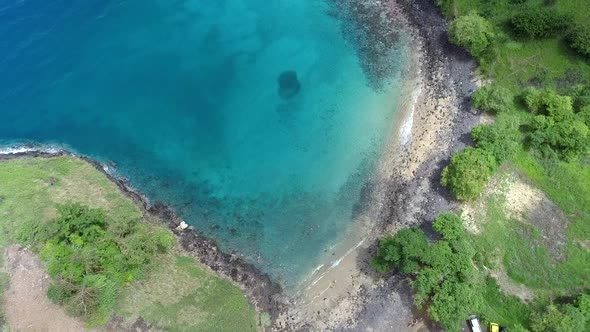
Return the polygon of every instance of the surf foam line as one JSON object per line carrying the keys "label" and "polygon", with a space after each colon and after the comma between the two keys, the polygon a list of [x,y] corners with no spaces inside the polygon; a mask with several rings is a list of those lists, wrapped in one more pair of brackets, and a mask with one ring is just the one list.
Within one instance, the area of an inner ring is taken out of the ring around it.
{"label": "surf foam line", "polygon": [[[422,92],[422,84],[418,84],[416,88],[412,92],[411,106],[411,110],[406,119],[400,128],[399,133],[400,142],[402,146],[406,146],[410,142],[412,138],[412,132],[414,120],[414,116],[416,108],[418,103],[418,99]],[[418,72],[418,76],[422,73]]]}
{"label": "surf foam line", "polygon": [[[329,268],[328,268],[316,279],[306,288],[308,290],[316,284],[331,270],[339,265],[346,256],[347,256],[363,244],[365,240],[363,239],[354,246],[347,250],[345,254],[335,261],[333,261]],[[315,273],[319,270],[325,265],[323,264],[319,266],[314,270],[314,274]]]}

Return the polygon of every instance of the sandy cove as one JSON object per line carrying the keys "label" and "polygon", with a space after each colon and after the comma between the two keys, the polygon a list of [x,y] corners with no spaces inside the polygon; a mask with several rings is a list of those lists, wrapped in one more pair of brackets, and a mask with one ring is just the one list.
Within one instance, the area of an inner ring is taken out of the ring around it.
{"label": "sandy cove", "polygon": [[399,331],[437,330],[432,324],[422,322],[411,328],[407,324],[424,313],[416,312],[408,282],[399,275],[377,276],[368,263],[374,252],[379,237],[408,226],[421,226],[428,229],[432,221],[440,212],[453,209],[455,205],[440,184],[440,172],[448,162],[451,154],[471,143],[469,132],[479,121],[479,115],[469,107],[469,98],[476,85],[472,76],[476,63],[466,52],[447,42],[447,23],[432,0],[394,0],[390,1],[371,1],[373,6],[377,6],[410,29],[412,40],[412,59],[401,111],[396,118],[397,128],[393,132],[371,185],[371,208],[360,216],[346,238],[332,250],[333,259],[316,271],[274,324],[273,330],[298,331]]}

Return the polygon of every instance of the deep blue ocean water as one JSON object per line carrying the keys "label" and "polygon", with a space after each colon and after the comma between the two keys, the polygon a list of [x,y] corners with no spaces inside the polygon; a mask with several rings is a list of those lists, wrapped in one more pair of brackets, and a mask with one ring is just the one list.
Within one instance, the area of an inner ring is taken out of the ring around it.
{"label": "deep blue ocean water", "polygon": [[[353,37],[354,25],[334,14],[335,8],[324,0],[118,0],[0,0],[0,140],[4,145],[18,142],[56,144],[116,165],[117,171],[154,201],[160,200],[172,206],[190,224],[218,241],[224,250],[234,250],[291,289],[316,266],[327,248],[333,245],[349,229],[363,189],[393,125],[405,49],[401,44],[390,54],[398,70],[381,80],[380,90],[375,89],[364,67]],[[278,95],[277,77],[285,70],[295,70],[302,86],[298,94],[285,100]]]}

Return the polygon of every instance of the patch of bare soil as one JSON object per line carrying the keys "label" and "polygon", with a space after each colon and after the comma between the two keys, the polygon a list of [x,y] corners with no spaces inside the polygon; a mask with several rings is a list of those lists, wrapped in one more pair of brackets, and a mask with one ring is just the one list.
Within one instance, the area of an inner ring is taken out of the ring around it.
{"label": "patch of bare soil", "polygon": [[470,233],[477,234],[481,233],[481,226],[487,217],[487,206],[489,198],[493,196],[504,196],[511,183],[510,176],[499,170],[496,175],[491,178],[486,187],[482,195],[475,201],[462,204],[461,209],[461,216],[465,227]]}
{"label": "patch of bare soil", "polygon": [[34,254],[25,248],[17,246],[11,246],[6,251],[6,269],[10,279],[8,288],[4,296],[3,307],[8,325],[10,331],[49,331],[71,332],[86,331],[83,322],[68,316],[61,307],[50,302],[46,295],[50,280],[39,260]]}
{"label": "patch of bare soil", "polygon": [[534,299],[535,296],[533,291],[521,284],[514,282],[506,273],[503,268],[499,268],[494,270],[490,271],[490,276],[494,278],[497,282],[500,288],[504,293],[518,297],[522,301],[527,303]]}
{"label": "patch of bare soil", "polygon": [[550,255],[555,261],[564,260],[564,252],[567,236],[568,219],[562,210],[547,197],[545,193],[532,185],[528,179],[504,167],[497,175],[492,178],[481,197],[476,202],[464,204],[462,208],[462,216],[467,229],[476,234],[480,232],[481,224],[486,218],[486,205],[490,197],[496,196],[502,201],[507,219],[515,220],[534,227],[541,234],[539,240],[542,245],[547,248]]}
{"label": "patch of bare soil", "polygon": [[550,256],[554,259],[559,261],[564,259],[564,251],[567,238],[567,233],[568,221],[563,211],[554,203],[540,190],[532,186],[527,180],[517,176],[505,194],[505,200],[506,212],[509,217],[533,226],[541,232],[540,242],[548,249]]}
{"label": "patch of bare soil", "polygon": [[[475,202],[463,204],[462,209],[462,216],[467,230],[475,234],[481,233],[481,224],[487,219],[487,205],[490,197],[497,197],[502,203],[507,222],[516,221],[532,226],[541,233],[538,241],[547,249],[550,256],[556,261],[563,260],[567,233],[568,221],[563,211],[540,190],[532,185],[529,180],[504,166],[490,181],[481,197]],[[514,295],[527,302],[534,298],[534,293],[523,285],[517,283],[510,279],[500,264],[497,268],[490,271],[490,275],[496,279],[500,288],[507,294]]]}

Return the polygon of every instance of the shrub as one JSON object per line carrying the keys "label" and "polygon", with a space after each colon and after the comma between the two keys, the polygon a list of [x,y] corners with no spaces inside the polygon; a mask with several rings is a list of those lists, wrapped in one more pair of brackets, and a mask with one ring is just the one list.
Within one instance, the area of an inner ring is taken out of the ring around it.
{"label": "shrub", "polygon": [[469,312],[478,308],[482,301],[481,295],[477,291],[476,278],[469,277],[477,274],[471,262],[475,252],[465,235],[462,222],[458,216],[453,214],[442,214],[434,221],[433,226],[443,239],[429,245],[423,231],[413,228],[403,230],[391,236],[385,238],[380,242],[378,252],[373,261],[383,261],[384,257],[389,257],[385,264],[378,264],[379,268],[386,267],[385,271],[393,268],[397,268],[413,277],[412,284],[416,306],[427,306],[427,310],[430,316],[449,331],[458,330],[461,322]]}
{"label": "shrub", "polygon": [[451,159],[451,163],[443,170],[441,184],[448,187],[455,198],[463,201],[472,200],[478,197],[481,193],[497,166],[496,158],[488,151],[484,149],[468,147],[462,151],[453,155]]}
{"label": "shrub", "polygon": [[437,4],[441,10],[443,14],[447,17],[451,17],[453,15],[454,5],[454,0],[437,0]]}
{"label": "shrub", "polygon": [[590,106],[590,94],[586,94],[584,95],[580,95],[576,97],[575,103],[575,107],[577,107],[577,109],[581,109],[585,107]]}
{"label": "shrub", "polygon": [[584,24],[578,23],[573,26],[568,34],[567,38],[569,43],[570,47],[582,55],[590,58],[590,24]]}
{"label": "shrub", "polygon": [[524,89],[521,95],[522,98],[528,110],[534,113],[534,112],[538,112],[541,108],[541,96],[542,92],[541,91],[537,89],[532,87],[527,87],[529,88]]}
{"label": "shrub", "polygon": [[512,105],[513,96],[511,92],[505,88],[499,86],[493,85],[490,85],[479,88],[473,95],[472,98],[472,102],[475,107],[481,110],[492,113],[497,113],[506,111],[510,109]]}
{"label": "shrub", "polygon": [[529,110],[534,114],[540,114],[552,117],[554,120],[559,121],[563,120],[569,117],[573,114],[573,102],[571,97],[558,95],[554,90],[548,90],[540,91],[533,88],[528,88],[524,91],[523,96],[524,100]]}
{"label": "shrub", "polygon": [[576,114],[574,112],[572,98],[568,96],[561,96],[551,90],[540,91],[532,88],[528,88],[523,95],[526,105],[533,114],[538,114],[532,120],[530,124],[531,131],[528,136],[531,147],[540,152],[543,157],[550,158],[557,158],[567,160],[576,160],[587,154],[590,144],[590,130],[586,122],[586,113],[585,108]]}
{"label": "shrub", "polygon": [[588,126],[590,127],[590,105],[583,107],[577,114],[577,118],[582,122],[583,122]]}
{"label": "shrub", "polygon": [[490,152],[495,158],[498,164],[510,159],[515,155],[520,148],[522,139],[520,133],[516,124],[510,123],[503,123],[497,122],[490,125],[479,125],[473,128],[471,132],[472,137],[476,143],[478,148],[482,148]]}
{"label": "shrub", "polygon": [[375,269],[380,272],[386,272],[390,270],[394,267],[398,267],[403,273],[411,273],[417,270],[419,260],[425,253],[428,243],[425,234],[419,230],[410,228],[401,230],[394,235],[383,238],[380,242],[378,251],[376,255],[372,260],[372,264]]}
{"label": "shrub", "polygon": [[576,160],[588,153],[588,149],[590,145],[590,130],[586,124],[572,117],[566,119],[561,121],[557,121],[551,117],[540,115],[533,118],[531,124],[532,132],[529,136],[531,146],[541,152],[544,157],[551,158],[558,158],[571,161]]}
{"label": "shrub", "polygon": [[70,314],[83,317],[90,326],[104,324],[116,304],[116,297],[121,286],[130,281],[138,278],[151,262],[153,255],[167,250],[173,244],[173,238],[168,231],[140,223],[136,220],[125,221],[119,220],[109,220],[103,210],[90,208],[75,203],[58,206],[59,217],[45,226],[46,242],[42,245],[41,258],[46,263],[48,273],[53,279],[48,291],[48,297],[53,301],[64,306]]}
{"label": "shrub", "polygon": [[457,45],[467,48],[472,55],[477,56],[487,49],[491,42],[494,36],[491,24],[487,20],[473,12],[469,14],[459,17],[452,22],[449,31],[449,35],[450,41]]}
{"label": "shrub", "polygon": [[445,213],[438,216],[433,223],[433,227],[435,231],[441,235],[445,240],[451,241],[455,241],[460,239],[464,237],[465,235],[463,224],[460,217],[455,214],[451,213]]}
{"label": "shrub", "polygon": [[453,280],[449,280],[444,282],[437,290],[432,297],[432,302],[428,310],[429,314],[433,320],[440,322],[443,327],[448,331],[459,331],[462,320],[466,317],[476,308],[480,307],[483,301],[480,294],[475,288],[475,286],[465,283],[457,282]]}
{"label": "shrub", "polygon": [[590,86],[586,86],[581,88],[576,91],[575,90],[574,107],[576,110],[580,110],[585,107],[590,105]]}
{"label": "shrub", "polygon": [[532,314],[530,319],[531,321],[531,330],[534,332],[539,332],[586,331],[590,324],[590,313],[589,309],[590,295],[584,294],[580,294],[574,303],[559,305],[552,304],[546,307],[543,311]]}
{"label": "shrub", "polygon": [[528,7],[521,10],[511,18],[510,23],[513,31],[517,36],[534,39],[539,38],[545,38],[550,37],[564,30],[570,20],[569,17],[554,10],[542,7]]}

